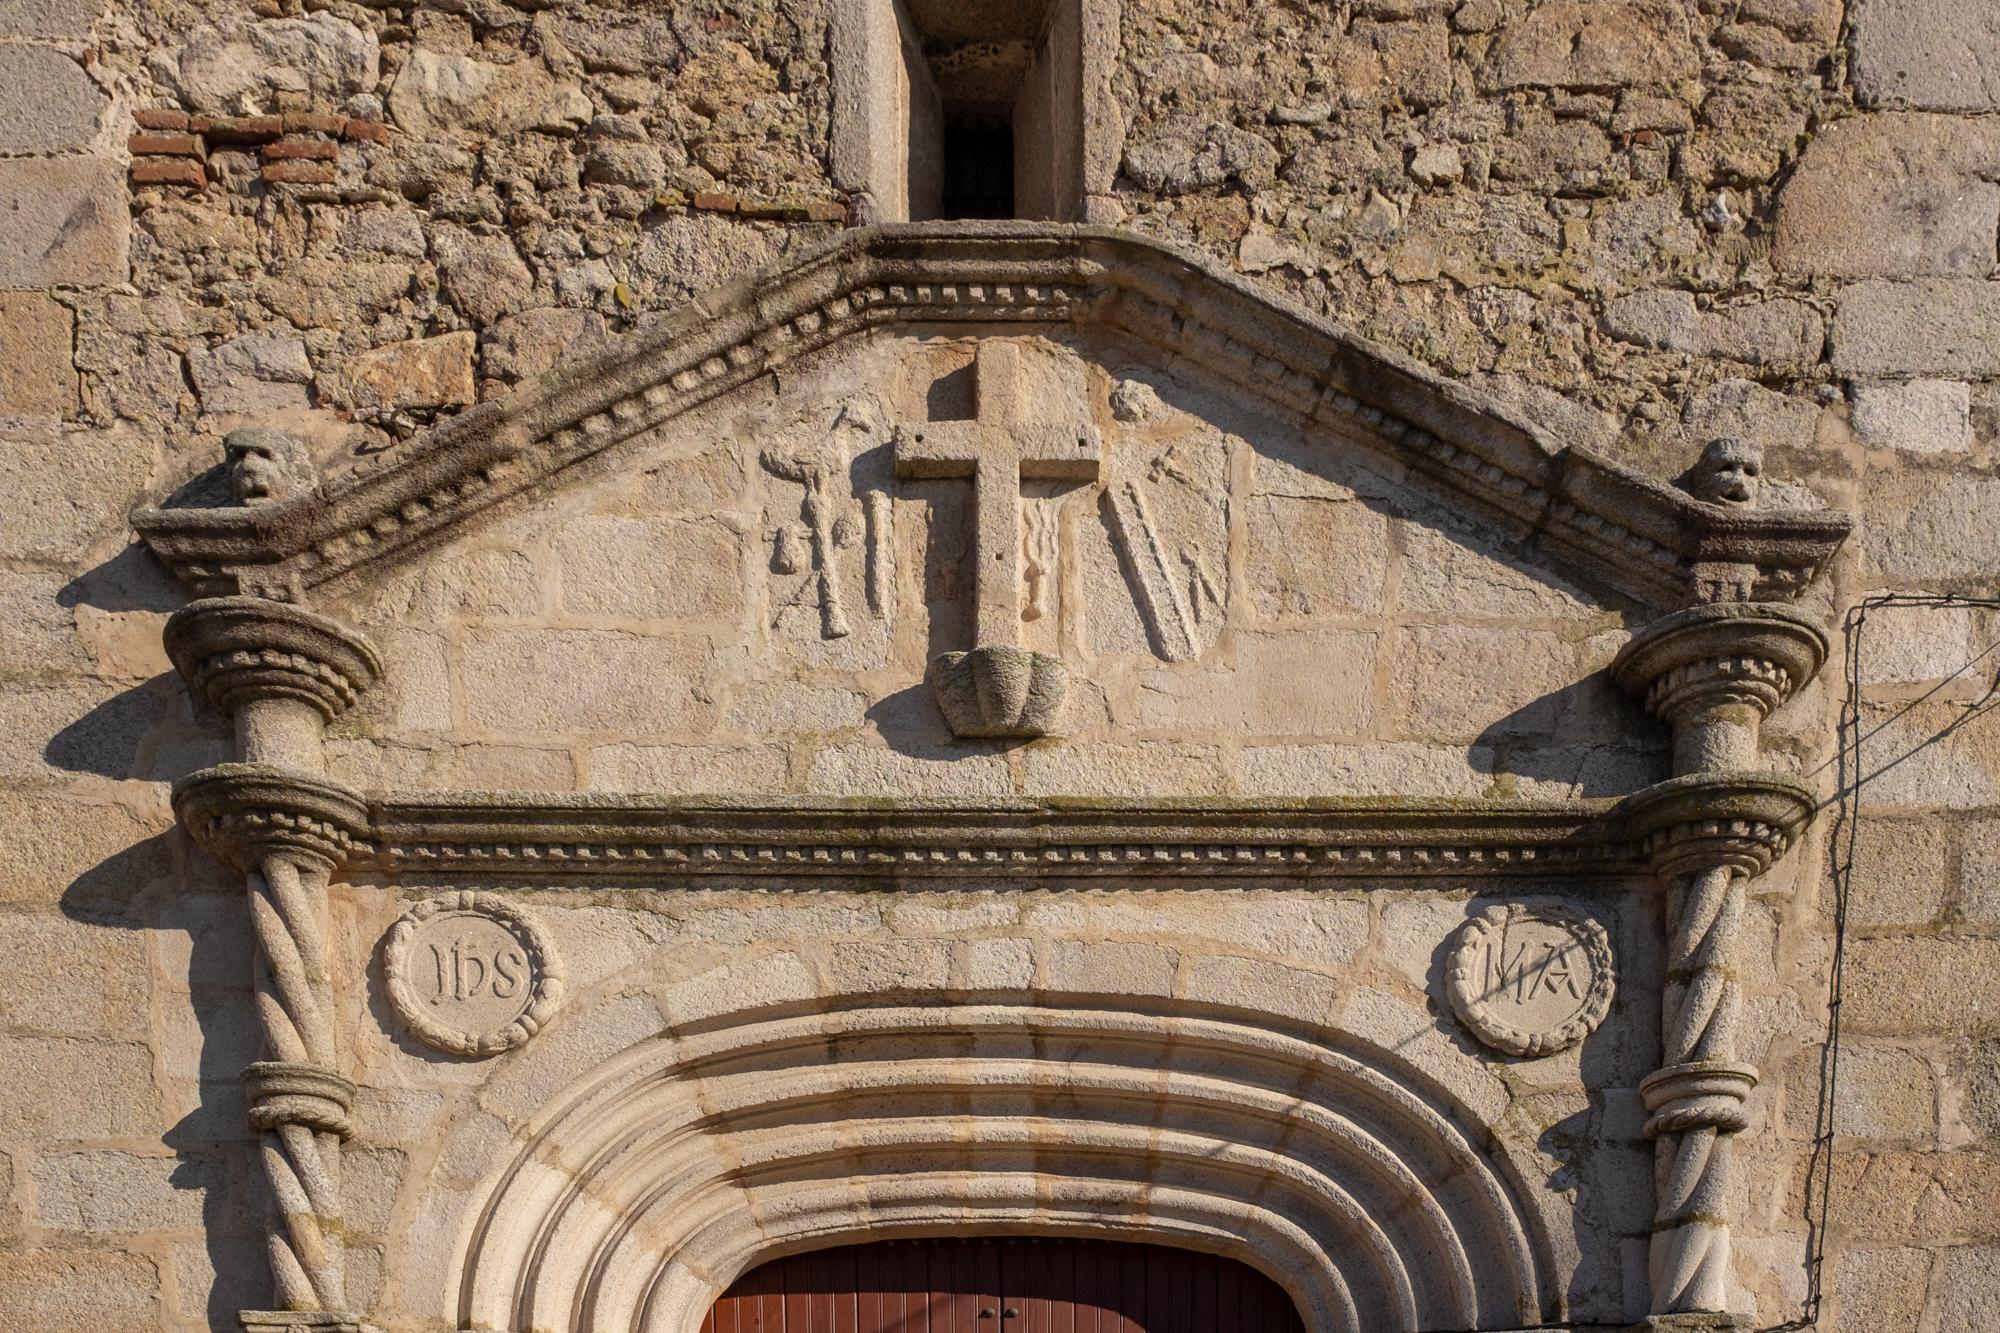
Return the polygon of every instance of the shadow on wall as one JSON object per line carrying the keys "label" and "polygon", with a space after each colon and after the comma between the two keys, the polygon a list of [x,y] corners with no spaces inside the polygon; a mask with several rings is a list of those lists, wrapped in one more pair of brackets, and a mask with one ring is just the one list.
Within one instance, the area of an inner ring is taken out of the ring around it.
{"label": "shadow on wall", "polygon": [[[1666,731],[1612,681],[1605,669],[1525,704],[1488,725],[1468,750],[1471,767],[1495,779],[1488,795],[1550,798],[1559,794],[1545,789],[1565,786],[1572,797],[1623,797],[1669,777],[1670,753]],[[1543,791],[1522,790],[1529,783]]]}
{"label": "shadow on wall", "polygon": [[[168,1189],[200,1197],[202,1248],[175,1254],[182,1296],[205,1291],[201,1311],[181,1310],[217,1328],[234,1327],[238,1309],[266,1307],[271,1298],[260,1227],[254,1157],[238,1075],[259,1053],[260,1038],[250,992],[252,952],[246,904],[230,877],[174,829],[147,836],[81,870],[62,891],[56,904],[64,917],[95,932],[144,931],[156,946],[153,1009],[164,1030],[160,1039],[133,1033],[156,1052],[167,1086],[153,1090],[154,1105],[195,1107],[162,1131],[159,1142],[176,1156],[164,1179]],[[57,728],[43,743],[42,761],[62,773],[119,781],[164,782],[227,757],[227,727],[192,701],[176,676],[165,673],[117,692]],[[150,553],[136,543],[64,585],[54,600],[72,613],[165,615],[186,598]],[[60,819],[88,818],[89,805],[71,805],[61,789],[42,789]]]}
{"label": "shadow on wall", "polygon": [[[1534,1139],[1539,1154],[1556,1164],[1544,1177],[1526,1184],[1575,1201],[1569,1215],[1578,1264],[1567,1280],[1568,1319],[1593,1310],[1601,1317],[1623,1307],[1621,1317],[1636,1320],[1645,1316],[1645,1244],[1651,1230],[1652,1144],[1640,1136],[1636,1084],[1659,1063],[1656,1016],[1660,984],[1653,962],[1659,923],[1657,904],[1638,892],[1603,894],[1584,890],[1567,894],[1501,893],[1470,898],[1464,904],[1465,921],[1509,902],[1545,903],[1597,922],[1607,931],[1617,963],[1617,985],[1608,1015],[1577,1049],[1545,1058],[1559,1066],[1575,1062],[1575,1084],[1588,1092],[1589,1106],[1546,1125]],[[1471,1059],[1505,1068],[1539,1063],[1502,1054],[1476,1041],[1441,997],[1447,993],[1445,976],[1459,937],[1456,926],[1442,933],[1430,956],[1424,985],[1432,1018],[1454,1047]]]}

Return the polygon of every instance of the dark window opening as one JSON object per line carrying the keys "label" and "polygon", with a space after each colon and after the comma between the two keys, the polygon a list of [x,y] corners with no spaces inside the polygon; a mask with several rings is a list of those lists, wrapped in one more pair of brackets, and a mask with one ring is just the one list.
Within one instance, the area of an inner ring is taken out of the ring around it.
{"label": "dark window opening", "polygon": [[1005,120],[959,116],[947,119],[942,132],[940,215],[947,218],[976,219],[1006,219],[1015,217],[1013,128]]}

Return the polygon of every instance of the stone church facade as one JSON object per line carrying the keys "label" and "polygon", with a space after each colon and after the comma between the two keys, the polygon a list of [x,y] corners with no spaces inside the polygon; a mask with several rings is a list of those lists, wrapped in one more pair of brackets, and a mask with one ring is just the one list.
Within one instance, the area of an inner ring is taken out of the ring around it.
{"label": "stone church facade", "polygon": [[0,476],[0,830],[0,1327],[42,1330],[1056,1330],[1987,1329],[2000,1288],[2000,933],[1994,444],[2000,432],[2000,20],[1927,0],[1351,0],[1318,6],[1160,0],[536,0],[407,4],[21,0],[0,6]]}

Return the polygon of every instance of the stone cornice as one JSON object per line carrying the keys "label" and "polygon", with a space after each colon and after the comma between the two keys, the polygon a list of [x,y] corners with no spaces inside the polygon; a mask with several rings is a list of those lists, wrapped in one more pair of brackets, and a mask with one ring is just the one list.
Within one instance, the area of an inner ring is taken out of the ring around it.
{"label": "stone cornice", "polygon": [[285,502],[239,509],[141,509],[132,519],[141,536],[189,589],[201,595],[245,593],[281,598],[423,550],[481,511],[817,348],[868,330],[899,325],[1108,329],[1199,368],[1297,418],[1307,430],[1379,450],[1441,491],[1449,502],[1594,583],[1656,609],[1689,605],[1703,596],[1696,567],[1743,567],[1755,598],[1788,599],[1811,582],[1847,534],[1851,520],[1834,512],[1742,510],[1703,502],[1581,447],[1565,447],[1520,415],[1191,254],[1117,229],[1055,225],[944,223],[857,229],[791,263],[711,292],[591,358],[564,364],[505,398],[478,408]]}
{"label": "stone cornice", "polygon": [[1353,799],[1302,802],[1028,801],[1010,803],[691,799],[411,793],[371,798],[374,851],[358,853],[349,864],[356,873],[572,876],[584,878],[655,877],[662,875],[1091,878],[1198,872],[1219,877],[1526,875],[1579,877],[1645,875],[1648,864],[1605,800],[1546,805]]}

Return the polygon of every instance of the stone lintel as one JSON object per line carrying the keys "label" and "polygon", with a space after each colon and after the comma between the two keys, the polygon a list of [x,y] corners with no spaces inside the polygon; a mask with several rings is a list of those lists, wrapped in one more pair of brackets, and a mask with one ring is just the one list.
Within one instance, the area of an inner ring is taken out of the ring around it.
{"label": "stone lintel", "polygon": [[507,796],[411,792],[371,798],[374,851],[359,853],[351,868],[387,874],[521,872],[604,879],[680,875],[1072,878],[1161,874],[1187,870],[1228,877],[1381,877],[1480,874],[1643,879],[1649,865],[1610,800],[1551,803],[1339,798],[1288,801],[1078,799],[910,802],[830,799],[667,798],[602,795]]}

